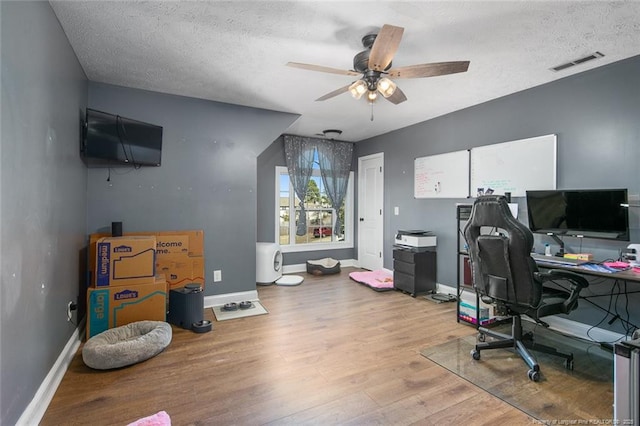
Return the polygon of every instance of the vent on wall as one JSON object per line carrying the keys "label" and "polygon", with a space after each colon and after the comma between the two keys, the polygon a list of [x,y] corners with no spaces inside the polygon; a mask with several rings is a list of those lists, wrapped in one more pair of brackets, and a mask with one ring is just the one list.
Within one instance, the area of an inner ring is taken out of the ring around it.
{"label": "vent on wall", "polygon": [[604,57],[603,53],[597,51],[592,54],[554,67],[550,68],[552,70],[558,72],[577,65],[599,58]]}

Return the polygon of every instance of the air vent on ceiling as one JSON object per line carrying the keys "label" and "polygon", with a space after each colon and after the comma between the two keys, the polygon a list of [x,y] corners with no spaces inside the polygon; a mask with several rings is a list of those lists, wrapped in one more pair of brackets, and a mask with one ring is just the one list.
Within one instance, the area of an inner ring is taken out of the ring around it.
{"label": "air vent on ceiling", "polygon": [[577,65],[599,58],[604,57],[603,53],[597,51],[592,54],[557,66],[551,68],[551,70],[558,72]]}

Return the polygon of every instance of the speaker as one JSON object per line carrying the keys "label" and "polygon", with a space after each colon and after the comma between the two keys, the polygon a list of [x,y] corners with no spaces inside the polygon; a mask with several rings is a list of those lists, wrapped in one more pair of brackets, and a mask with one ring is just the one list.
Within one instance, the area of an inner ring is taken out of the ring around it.
{"label": "speaker", "polygon": [[174,289],[170,290],[169,299],[169,305],[168,322],[186,329],[192,330],[192,325],[203,321],[204,311],[204,294],[201,287],[197,283],[192,285],[188,285],[183,288]]}
{"label": "speaker", "polygon": [[123,229],[122,222],[112,222],[112,229],[111,234],[112,232],[112,237],[121,237],[123,234]]}

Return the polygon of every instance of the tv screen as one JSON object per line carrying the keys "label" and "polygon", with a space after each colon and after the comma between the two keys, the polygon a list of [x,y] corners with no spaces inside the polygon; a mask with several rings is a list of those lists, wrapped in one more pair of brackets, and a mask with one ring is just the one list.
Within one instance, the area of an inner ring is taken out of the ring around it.
{"label": "tv screen", "polygon": [[611,239],[629,241],[628,207],[622,205],[627,203],[627,189],[604,189],[602,190],[565,190],[531,191],[526,192],[529,227],[532,232],[590,238]]}
{"label": "tv screen", "polygon": [[87,108],[86,112],[85,135],[82,151],[82,155],[88,165],[110,167],[126,165],[135,166],[160,166],[161,162],[162,140],[163,127],[108,113]]}

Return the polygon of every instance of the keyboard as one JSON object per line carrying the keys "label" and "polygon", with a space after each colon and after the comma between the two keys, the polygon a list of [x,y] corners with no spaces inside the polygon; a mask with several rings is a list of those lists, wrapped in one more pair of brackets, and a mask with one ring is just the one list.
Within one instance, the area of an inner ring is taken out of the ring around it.
{"label": "keyboard", "polygon": [[537,263],[552,264],[567,266],[578,266],[588,262],[587,260],[573,259],[566,258],[562,257],[548,256],[542,254],[532,253],[531,256]]}

